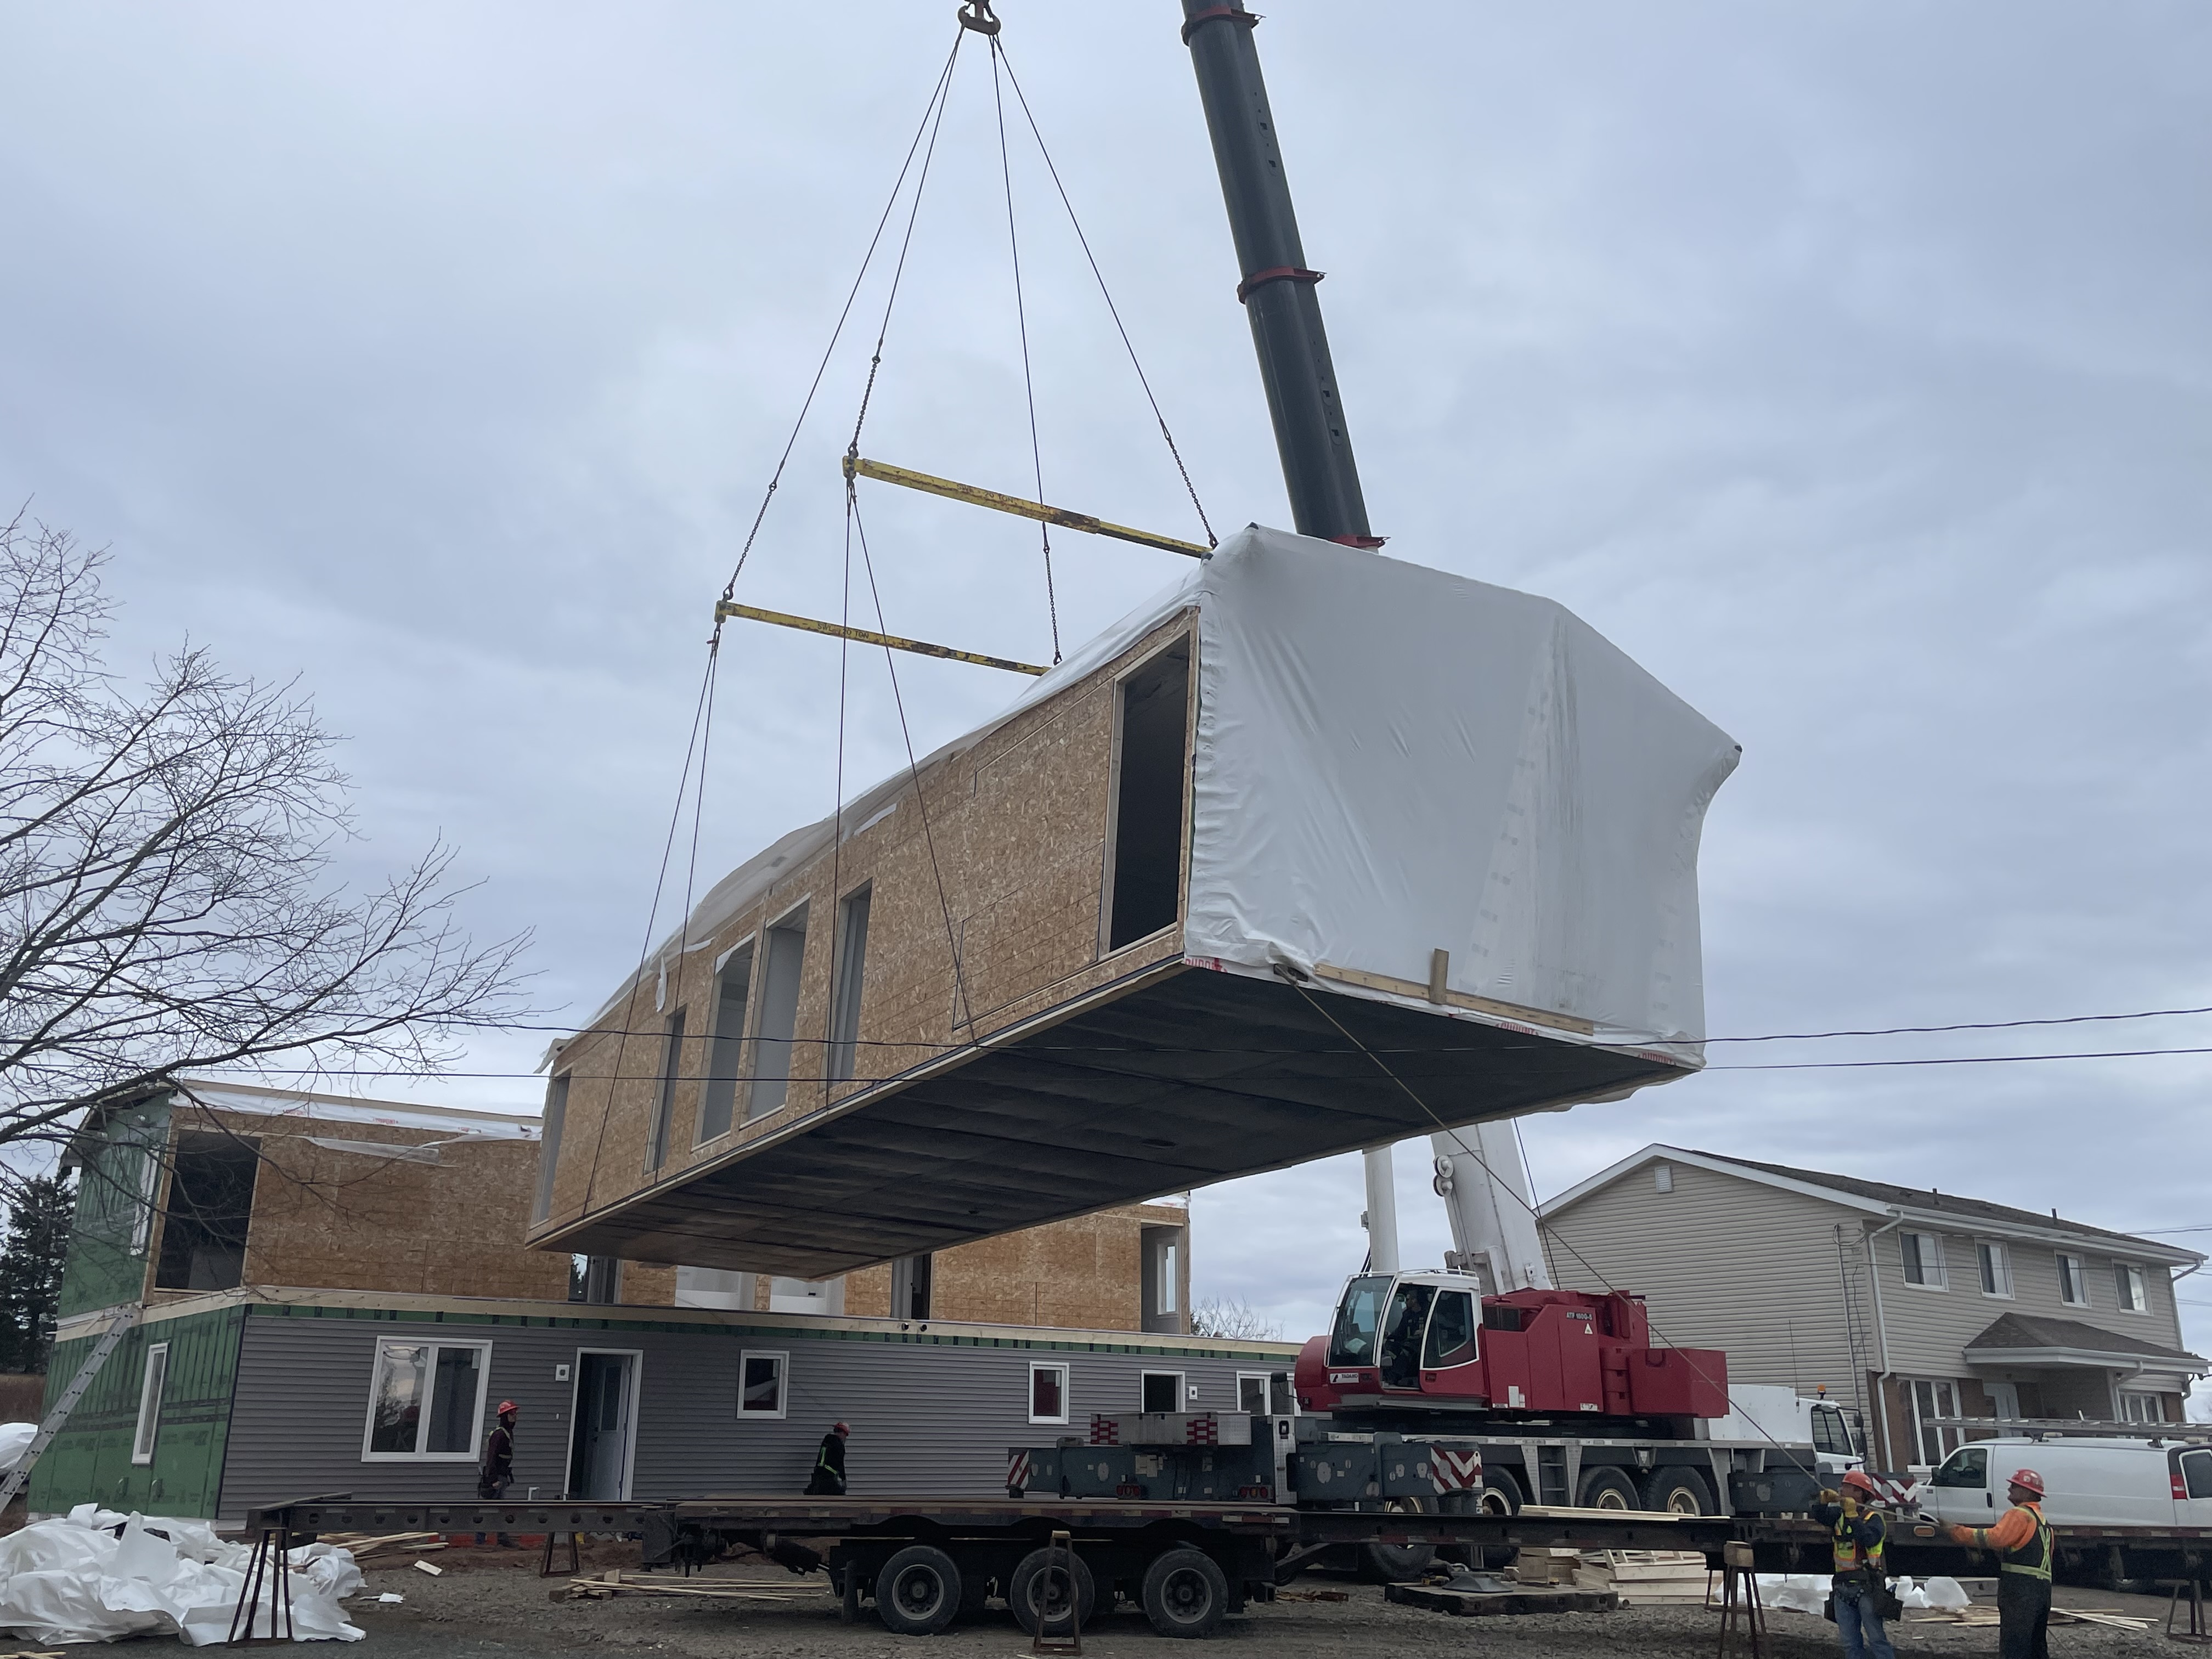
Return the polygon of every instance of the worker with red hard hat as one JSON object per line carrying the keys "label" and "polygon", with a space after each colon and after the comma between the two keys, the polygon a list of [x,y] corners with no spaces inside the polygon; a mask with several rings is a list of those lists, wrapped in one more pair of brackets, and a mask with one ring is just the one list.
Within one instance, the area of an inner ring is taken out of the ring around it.
{"label": "worker with red hard hat", "polygon": [[1833,1573],[1828,1615],[1836,1622],[1846,1659],[1895,1659],[1883,1622],[1903,1611],[1888,1586],[1886,1560],[1887,1524],[1879,1510],[1882,1493],[1863,1469],[1853,1468],[1842,1478],[1838,1490],[1823,1491],[1820,1502],[1809,1511],[1813,1518],[1832,1529]]}
{"label": "worker with red hard hat", "polygon": [[2048,1659],[2047,1627],[2051,1602],[2055,1534],[2041,1511],[2045,1486],[2038,1471],[2022,1468],[2010,1476],[2008,1496],[2014,1507],[1992,1527],[1952,1526],[1948,1533],[1953,1541],[1995,1552],[1999,1557],[2000,1659]]}
{"label": "worker with red hard hat", "polygon": [[841,1419],[823,1436],[817,1450],[817,1457],[804,1495],[844,1495],[847,1489],[845,1458],[846,1442],[851,1433],[849,1425]]}

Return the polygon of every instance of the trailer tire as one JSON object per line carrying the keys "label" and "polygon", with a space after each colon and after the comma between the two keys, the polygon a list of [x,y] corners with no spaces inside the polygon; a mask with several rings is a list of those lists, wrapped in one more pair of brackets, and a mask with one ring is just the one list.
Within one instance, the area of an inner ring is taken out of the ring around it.
{"label": "trailer tire", "polygon": [[1689,1516],[1711,1516],[1717,1513],[1717,1504],[1707,1481],[1698,1470],[1686,1468],[1667,1468],[1654,1469],[1643,1486],[1643,1505],[1646,1510]]}
{"label": "trailer tire", "polygon": [[900,1549],[885,1562],[876,1579],[875,1597],[878,1613],[885,1627],[896,1635],[932,1635],[948,1628],[960,1611],[963,1599],[962,1577],[957,1565],[946,1553],[931,1546],[916,1544]]}
{"label": "trailer tire", "polygon": [[1626,1511],[1638,1510],[1643,1502],[1629,1477],[1619,1468],[1602,1466],[1587,1470],[1582,1476],[1577,1502],[1581,1507]]}
{"label": "trailer tire", "polygon": [[1485,1467],[1482,1488],[1474,1496],[1474,1510],[1481,1515],[1510,1517],[1518,1514],[1525,1500],[1519,1480],[1509,1469]]}
{"label": "trailer tire", "polygon": [[1146,1567],[1141,1583],[1141,1604],[1153,1630],[1163,1637],[1195,1639],[1210,1637],[1218,1632],[1226,1615],[1230,1588],[1221,1568],[1203,1551],[1188,1547],[1164,1551]]}
{"label": "trailer tire", "polygon": [[[1366,1582],[1379,1583],[1405,1583],[1421,1577],[1437,1559],[1437,1547],[1432,1545],[1363,1544],[1354,1547],[1358,1573]],[[1401,1513],[1430,1513],[1436,1505],[1412,1497],[1387,1499],[1382,1506],[1387,1511]]]}
{"label": "trailer tire", "polygon": [[[1009,1579],[1005,1597],[1018,1626],[1029,1636],[1063,1637],[1071,1633],[1065,1590],[1054,1583],[1060,1570],[1052,1550],[1039,1548],[1023,1557]],[[1079,1554],[1071,1550],[1078,1630],[1092,1623],[1096,1595],[1096,1582],[1090,1568]],[[1048,1588],[1060,1590],[1057,1595],[1048,1595]]]}

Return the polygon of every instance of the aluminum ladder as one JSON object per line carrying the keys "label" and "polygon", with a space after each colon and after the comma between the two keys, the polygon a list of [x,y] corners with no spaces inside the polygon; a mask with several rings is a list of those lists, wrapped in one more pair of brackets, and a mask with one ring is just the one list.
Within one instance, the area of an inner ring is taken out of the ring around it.
{"label": "aluminum ladder", "polygon": [[0,1487],[0,1511],[22,1492],[40,1457],[65,1426],[69,1419],[117,1346],[138,1323],[145,1309],[143,1303],[131,1303],[115,1309],[110,1322],[51,1411],[45,1417],[35,1437]]}

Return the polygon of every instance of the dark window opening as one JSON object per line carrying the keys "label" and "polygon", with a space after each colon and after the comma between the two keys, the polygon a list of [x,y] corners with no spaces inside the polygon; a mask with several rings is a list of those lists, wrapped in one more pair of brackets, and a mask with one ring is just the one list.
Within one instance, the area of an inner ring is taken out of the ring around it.
{"label": "dark window opening", "polygon": [[1184,1379],[1182,1372],[1146,1372],[1140,1374],[1140,1407],[1144,1413],[1181,1413],[1184,1408]]}
{"label": "dark window opening", "polygon": [[240,1285],[258,1160],[258,1142],[217,1134],[187,1133],[180,1135],[175,1148],[155,1285],[161,1289],[213,1291]]}
{"label": "dark window opening", "polygon": [[532,1210],[532,1221],[543,1221],[550,1214],[570,1082],[569,1073],[561,1073],[550,1079],[541,1129],[538,1179]]}
{"label": "dark window opening", "polygon": [[617,1258],[574,1255],[570,1257],[569,1302],[611,1305],[618,1301],[619,1261]]}
{"label": "dark window opening", "polygon": [[748,1104],[748,1117],[758,1117],[779,1109],[786,1103],[793,1071],[794,1044],[806,934],[806,913],[803,911],[768,931],[758,1027],[755,1046],[755,1076]]}
{"label": "dark window opening", "polygon": [[1185,781],[1188,769],[1189,647],[1187,639],[1154,657],[1121,683],[1108,937],[1108,950],[1115,950],[1172,925],[1178,916],[1184,827]]}
{"label": "dark window opening", "polygon": [[668,1021],[664,1060],[647,1157],[647,1170],[658,1171],[665,1164],[669,1148],[677,1086],[682,1074],[681,1065],[685,1023],[685,1012],[679,1008]]}
{"label": "dark window opening", "polygon": [[856,1075],[856,1056],[860,1020],[866,950],[871,905],[871,890],[864,886],[843,901],[840,907],[840,925],[834,971],[836,977],[830,1035],[830,1079],[834,1081],[849,1080]]}
{"label": "dark window opening", "polygon": [[704,1088],[696,1139],[702,1144],[727,1133],[732,1126],[754,956],[750,943],[731,955],[718,977],[716,1005],[710,1045],[708,1079]]}
{"label": "dark window opening", "polygon": [[931,1317],[932,1280],[932,1255],[926,1254],[896,1259],[892,1265],[890,1317],[904,1320],[926,1320]]}

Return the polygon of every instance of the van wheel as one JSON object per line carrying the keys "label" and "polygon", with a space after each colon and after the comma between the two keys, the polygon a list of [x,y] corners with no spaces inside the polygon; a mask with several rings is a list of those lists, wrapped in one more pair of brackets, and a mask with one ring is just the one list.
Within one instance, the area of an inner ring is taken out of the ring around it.
{"label": "van wheel", "polygon": [[1586,1471],[1581,1481],[1577,1499],[1581,1507],[1624,1511],[1638,1509],[1641,1500],[1632,1482],[1618,1468],[1601,1467]]}
{"label": "van wheel", "polygon": [[[1040,1548],[1024,1556],[1012,1572],[1006,1595],[1010,1609],[1024,1632],[1033,1636],[1061,1637],[1070,1633],[1067,1564],[1060,1552]],[[1092,1623],[1096,1591],[1094,1575],[1080,1556],[1072,1552],[1078,1630]]]}
{"label": "van wheel", "polygon": [[1706,1516],[1717,1513],[1717,1507],[1701,1473],[1691,1468],[1662,1468],[1653,1471],[1643,1486],[1643,1506],[1647,1510],[1686,1516]]}
{"label": "van wheel", "polygon": [[1183,1547],[1164,1552],[1148,1565],[1142,1581],[1140,1601],[1155,1632],[1168,1638],[1200,1638],[1215,1635],[1226,1616],[1229,1585],[1220,1567],[1201,1550]]}
{"label": "van wheel", "polygon": [[878,1615],[888,1630],[897,1634],[931,1635],[946,1629],[958,1613],[962,1601],[961,1574],[952,1559],[943,1551],[927,1545],[913,1545],[899,1550],[886,1561],[876,1580],[875,1598]]}

